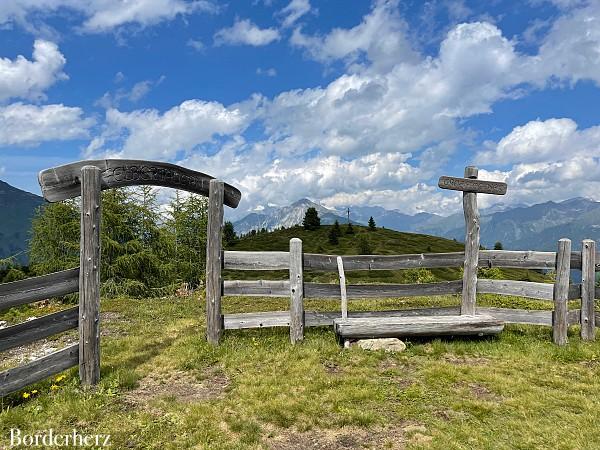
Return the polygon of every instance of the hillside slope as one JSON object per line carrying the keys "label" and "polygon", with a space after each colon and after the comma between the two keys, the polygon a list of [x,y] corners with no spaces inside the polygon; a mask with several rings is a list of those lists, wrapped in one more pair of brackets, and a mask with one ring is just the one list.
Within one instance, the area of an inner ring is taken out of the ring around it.
{"label": "hillside slope", "polygon": [[31,221],[36,209],[44,202],[42,197],[16,188],[0,180],[0,211],[2,211],[2,216],[0,219],[0,259],[19,254],[18,261],[21,263],[27,263],[27,257],[23,252],[27,249],[30,230],[31,228]]}
{"label": "hillside slope", "polygon": [[[331,226],[321,226],[318,230],[308,231],[299,226],[267,233],[263,233],[243,238],[227,249],[242,251],[288,251],[290,239],[294,237],[302,239],[304,253],[315,253],[344,255],[359,254],[359,241],[362,237],[368,241],[372,254],[390,255],[394,254],[439,253],[463,251],[464,245],[453,240],[427,235],[401,232],[385,229],[370,230],[366,227],[354,225],[355,234],[351,235],[345,234],[346,226],[343,224],[338,246],[329,243],[328,236]],[[398,283],[408,282],[406,271],[356,271],[348,275],[349,282],[375,282]],[[286,272],[254,272],[228,271],[225,277],[229,279],[285,279]],[[502,278],[517,280],[543,281],[544,277],[538,272],[518,269],[502,270]],[[437,280],[455,280],[461,277],[461,268],[444,268],[431,270]],[[337,279],[337,273],[306,273],[306,279],[331,282]]]}

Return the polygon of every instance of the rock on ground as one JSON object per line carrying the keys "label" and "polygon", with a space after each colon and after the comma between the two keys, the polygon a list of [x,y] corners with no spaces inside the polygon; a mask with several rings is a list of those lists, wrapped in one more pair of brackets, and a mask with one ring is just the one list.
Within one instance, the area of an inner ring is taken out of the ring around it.
{"label": "rock on ground", "polygon": [[361,339],[356,342],[356,345],[365,350],[384,350],[388,352],[403,352],[406,348],[406,344],[398,338],[380,338],[378,339]]}

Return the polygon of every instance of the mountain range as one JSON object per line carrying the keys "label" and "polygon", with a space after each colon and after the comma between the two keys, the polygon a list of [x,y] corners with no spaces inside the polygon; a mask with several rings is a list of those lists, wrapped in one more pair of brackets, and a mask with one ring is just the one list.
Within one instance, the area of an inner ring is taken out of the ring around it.
{"label": "mountain range", "polygon": [[28,241],[30,236],[31,222],[36,209],[45,202],[43,198],[34,194],[18,189],[0,180],[0,210],[2,214],[0,218],[0,259],[12,256],[16,256],[16,260],[20,263],[27,263],[27,257],[26,251],[28,246]]}
{"label": "mountain range", "polygon": [[[491,249],[498,240],[505,249],[522,249],[550,251],[555,249],[559,238],[567,237],[571,239],[575,248],[582,239],[593,239],[600,243],[600,202],[580,197],[558,202],[551,201],[530,206],[497,204],[487,209],[481,210],[481,245]],[[464,220],[462,212],[447,216],[425,213],[409,215],[397,210],[390,210],[377,206],[350,206],[350,216],[353,223],[366,224],[372,215],[378,226],[395,230],[433,235],[464,241]],[[250,214],[233,224],[237,233],[245,234],[254,229],[264,228],[272,230],[283,226],[287,228],[301,223],[306,211],[309,207],[316,207],[323,224],[330,224],[337,220],[341,223],[347,223],[347,218],[344,212],[322,206],[308,199],[301,199],[286,207],[270,207],[258,212]]]}

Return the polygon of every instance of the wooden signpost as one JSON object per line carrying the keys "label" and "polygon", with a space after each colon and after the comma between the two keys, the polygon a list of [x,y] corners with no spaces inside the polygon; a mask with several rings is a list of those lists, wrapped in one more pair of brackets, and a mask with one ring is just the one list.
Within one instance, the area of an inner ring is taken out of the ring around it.
{"label": "wooden signpost", "polygon": [[507,183],[478,180],[478,168],[469,166],[465,168],[465,178],[460,178],[443,176],[439,178],[438,186],[443,189],[463,191],[463,205],[466,228],[463,285],[461,307],[461,314],[474,315],[476,311],[476,293],[480,238],[480,217],[477,204],[477,193],[484,193],[498,195],[504,195],[507,190]]}

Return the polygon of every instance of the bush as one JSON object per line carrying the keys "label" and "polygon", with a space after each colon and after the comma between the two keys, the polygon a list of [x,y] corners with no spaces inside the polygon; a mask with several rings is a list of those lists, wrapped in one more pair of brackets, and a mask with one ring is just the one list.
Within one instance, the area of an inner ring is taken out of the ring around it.
{"label": "bush", "polygon": [[320,219],[317,210],[313,207],[309,207],[306,212],[303,221],[303,225],[304,229],[309,230],[317,230],[320,226]]}
{"label": "bush", "polygon": [[360,255],[367,255],[372,254],[372,249],[370,245],[368,240],[363,236],[361,236],[358,241],[358,250]]}

